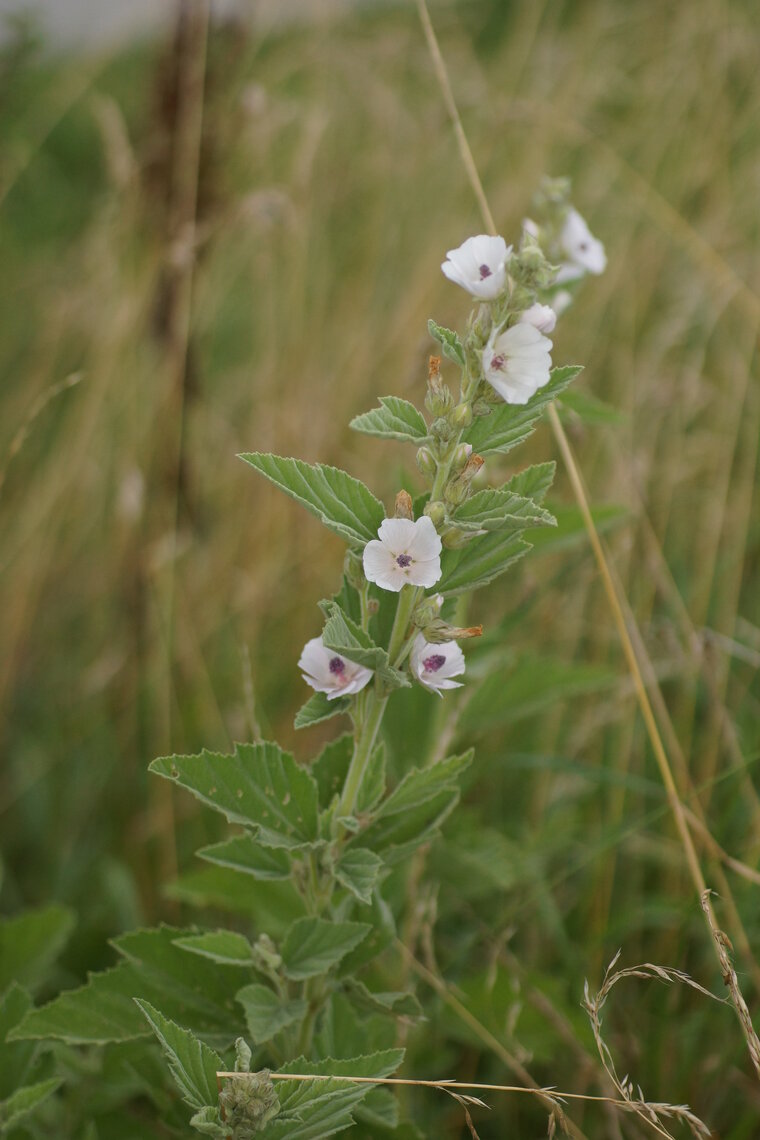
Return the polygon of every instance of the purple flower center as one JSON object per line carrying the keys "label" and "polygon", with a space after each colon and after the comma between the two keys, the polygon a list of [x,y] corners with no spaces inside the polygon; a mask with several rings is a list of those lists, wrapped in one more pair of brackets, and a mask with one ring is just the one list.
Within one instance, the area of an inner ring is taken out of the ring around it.
{"label": "purple flower center", "polygon": [[345,662],[338,656],[334,656],[329,663],[329,670],[332,675],[340,675],[344,673],[345,669]]}
{"label": "purple flower center", "polygon": [[426,672],[433,673],[438,671],[444,664],[446,660],[445,656],[441,654],[435,654],[423,660],[422,664]]}
{"label": "purple flower center", "polygon": [[492,358],[491,363],[491,368],[499,371],[504,369],[505,363],[505,355],[497,355]]}
{"label": "purple flower center", "polygon": [[482,280],[491,276],[492,272],[488,265],[483,264],[479,266],[480,280]]}
{"label": "purple flower center", "polygon": [[404,569],[408,567],[413,561],[412,557],[408,554],[403,553],[396,557],[396,562],[398,566]]}

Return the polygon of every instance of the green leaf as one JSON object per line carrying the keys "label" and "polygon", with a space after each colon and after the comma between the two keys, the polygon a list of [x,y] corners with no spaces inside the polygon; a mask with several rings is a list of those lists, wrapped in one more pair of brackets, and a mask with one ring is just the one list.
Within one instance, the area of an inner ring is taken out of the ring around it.
{"label": "green leaf", "polygon": [[212,907],[255,920],[257,926],[275,936],[282,932],[297,918],[304,914],[304,900],[291,880],[257,881],[251,877],[222,866],[206,865],[186,872],[163,890],[166,896],[193,907],[205,910]]}
{"label": "green leaf", "polygon": [[229,1127],[224,1124],[219,1108],[215,1106],[203,1106],[190,1120],[191,1127],[202,1134],[214,1137],[218,1140],[226,1140],[229,1135]]}
{"label": "green leaf", "polygon": [[505,488],[516,494],[532,499],[540,504],[553,483],[557,464],[553,460],[544,463],[533,465],[516,474],[505,484]]}
{"label": "green leaf", "polygon": [[277,1080],[277,1089],[282,1110],[280,1116],[261,1132],[259,1140],[321,1140],[351,1126],[354,1122],[351,1110],[366,1097],[372,1086],[334,1079],[340,1076],[386,1077],[395,1071],[403,1060],[403,1050],[386,1050],[375,1054],[339,1060],[328,1058],[319,1062],[312,1062],[300,1057],[280,1067],[277,1073],[331,1074],[333,1079],[310,1082]]}
{"label": "green leaf", "polygon": [[281,947],[284,974],[295,981],[325,973],[362,941],[371,930],[371,926],[365,923],[347,922],[332,922],[316,917],[298,919],[289,929]]}
{"label": "green leaf", "polygon": [[326,744],[309,769],[317,783],[319,791],[319,803],[322,808],[327,808],[335,797],[342,790],[353,752],[354,742],[353,734],[347,732]]}
{"label": "green leaf", "polygon": [[539,389],[526,405],[497,404],[489,416],[477,417],[464,435],[464,440],[472,445],[474,452],[484,457],[496,453],[506,453],[529,437],[533,430],[535,423],[548,405],[566,388],[582,369],[576,365],[552,369],[550,381],[543,387]]}
{"label": "green leaf", "polygon": [[264,985],[253,983],[243,988],[237,995],[237,999],[243,1008],[249,1032],[255,1044],[260,1045],[265,1043],[282,1030],[295,1023],[303,1020],[308,1010],[308,1003],[301,999],[284,1000],[270,988]]}
{"label": "green leaf", "polygon": [[357,815],[362,816],[372,811],[384,794],[386,785],[386,760],[385,745],[380,741],[375,747],[372,753],[368,764],[357,796],[356,809]]}
{"label": "green leaf", "polygon": [[383,506],[363,483],[341,470],[321,464],[311,465],[300,460],[259,453],[248,453],[240,456],[275,485],[302,505],[328,528],[345,540],[351,546],[363,548],[370,539],[376,538],[378,529],[385,516]]}
{"label": "green leaf", "polygon": [[6,1042],[10,1033],[23,1019],[33,1005],[30,993],[13,982],[0,999],[0,1101],[26,1082],[33,1061],[36,1048],[34,1042]]}
{"label": "green leaf", "polygon": [[386,650],[375,644],[370,636],[341,610],[338,604],[332,601],[324,601],[319,604],[328,619],[322,633],[322,641],[328,649],[360,665],[373,670],[389,688],[410,687],[410,681],[405,674],[391,666]]}
{"label": "green leaf", "polygon": [[258,842],[268,847],[294,849],[307,846],[318,840],[318,800],[316,784],[307,771],[296,763],[292,755],[284,752],[275,743],[235,744],[233,756],[205,751],[197,755],[161,757],[153,761],[148,770],[172,780],[191,791],[200,800],[224,814],[231,822],[243,824],[254,829]]}
{"label": "green leaf", "polygon": [[378,1013],[385,1016],[400,1017],[407,1017],[417,1019],[422,1018],[423,1010],[416,996],[410,992],[373,992],[357,978],[350,978],[344,985],[347,994],[353,1005],[362,1012],[369,1013]]}
{"label": "green leaf", "polygon": [[167,1057],[170,1069],[184,1100],[193,1108],[200,1109],[208,1105],[216,1105],[218,1098],[218,1090],[216,1072],[224,1070],[222,1060],[215,1052],[191,1033],[167,1018],[147,1001],[134,999],[157,1037]]}
{"label": "green leaf", "polygon": [[516,494],[508,487],[487,488],[477,492],[459,506],[452,516],[452,522],[459,528],[466,531],[502,531],[509,528],[515,534],[532,527],[556,525],[556,521],[550,513],[544,510],[531,499]]}
{"label": "green leaf", "polygon": [[260,846],[250,834],[243,834],[198,850],[196,854],[201,858],[211,863],[250,875],[257,880],[287,880],[290,876],[291,865],[289,857],[284,850],[276,848],[267,848]]}
{"label": "green leaf", "polygon": [[13,981],[33,989],[45,980],[47,972],[65,945],[75,924],[75,915],[67,908],[56,903],[0,920],[0,994]]}
{"label": "green leaf", "polygon": [[379,438],[392,439],[420,444],[428,439],[428,427],[420,411],[411,403],[395,396],[379,397],[381,406],[367,413],[358,416],[351,420],[349,426],[356,431]]}
{"label": "green leaf", "polygon": [[299,729],[309,727],[340,714],[348,712],[351,702],[350,697],[340,697],[330,700],[324,692],[315,692],[297,712],[294,722],[294,728]]}
{"label": "green leaf", "polygon": [[11,1040],[55,1038],[74,1044],[101,1044],[128,1040],[146,1035],[148,1031],[143,1018],[134,1003],[134,998],[145,998],[153,1003],[160,1002],[167,1015],[190,1022],[195,1031],[226,1044],[242,1026],[236,1025],[234,996],[250,978],[250,970],[234,967],[218,970],[207,960],[187,953],[174,944],[178,938],[199,932],[195,929],[162,927],[152,930],[136,930],[115,940],[114,944],[124,960],[111,969],[91,976],[86,986],[63,993],[46,1005],[30,1011],[9,1036]]}
{"label": "green leaf", "polygon": [[504,572],[530,549],[530,544],[524,541],[519,534],[497,532],[476,538],[461,548],[444,550],[441,558],[442,576],[432,591],[448,596],[472,591],[486,585]]}
{"label": "green leaf", "polygon": [[345,887],[352,892],[359,901],[367,904],[371,902],[372,894],[384,865],[382,859],[369,849],[361,847],[349,847],[344,852],[335,869],[335,878]]}
{"label": "green leaf", "polygon": [[50,1078],[31,1085],[20,1088],[5,1100],[0,1103],[0,1134],[8,1133],[47,1099],[62,1083],[61,1078]]}
{"label": "green leaf", "polygon": [[463,345],[457,333],[442,326],[430,319],[428,323],[428,330],[433,339],[438,341],[445,356],[462,367],[465,363],[465,355]]}
{"label": "green leaf", "polygon": [[243,935],[233,931],[218,930],[183,937],[175,940],[175,945],[190,952],[211,960],[221,965],[252,966],[252,951],[250,943]]}
{"label": "green leaf", "polygon": [[375,819],[360,837],[362,844],[383,854],[386,863],[394,864],[400,861],[435,832],[459,800],[458,776],[471,764],[473,754],[471,750],[462,755],[452,757],[428,768],[411,770],[381,806]]}

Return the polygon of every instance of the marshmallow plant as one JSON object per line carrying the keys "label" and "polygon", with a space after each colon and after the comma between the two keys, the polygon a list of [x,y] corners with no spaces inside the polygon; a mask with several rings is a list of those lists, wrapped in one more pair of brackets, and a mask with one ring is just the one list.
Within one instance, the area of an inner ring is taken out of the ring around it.
{"label": "marshmallow plant", "polygon": [[472,751],[444,758],[412,737],[388,767],[382,721],[401,691],[415,687],[432,712],[470,685],[462,642],[482,631],[456,624],[465,598],[500,578],[529,548],[525,532],[555,523],[540,503],[552,480],[554,464],[544,463],[490,484],[502,457],[527,438],[544,410],[579,372],[577,367],[551,368],[558,268],[548,261],[537,239],[547,238],[552,256],[582,273],[599,271],[604,253],[555,184],[514,249],[500,236],[476,235],[448,252],[441,269],[474,303],[462,334],[428,323],[441,354],[430,357],[423,409],[393,394],[350,423],[362,435],[410,444],[421,479],[413,491],[384,486],[391,510],[358,478],[334,467],[259,452],[241,458],[343,540],[347,549],[338,591],[319,603],[319,619],[294,668],[312,691],[294,722],[301,729],[340,717],[339,733],[305,766],[273,742],[240,743],[229,756],[213,752],[159,758],[150,770],[193,794],[234,825],[228,837],[198,852],[211,873],[223,871],[249,899],[252,922],[243,930],[159,927],[120,938],[121,964],[29,1015],[29,1036],[123,1042],[152,1030],[162,1046],[196,1132],[213,1137],[318,1140],[359,1122],[362,1136],[384,1135],[399,1113],[390,1091],[336,1079],[288,1080],[287,1076],[386,1078],[400,1066],[404,1051],[393,1047],[400,1019],[407,1025],[423,1012],[402,971],[391,991],[381,982],[393,973],[392,942],[405,917],[403,882],[413,853],[436,837],[460,798],[460,779],[472,761]]}

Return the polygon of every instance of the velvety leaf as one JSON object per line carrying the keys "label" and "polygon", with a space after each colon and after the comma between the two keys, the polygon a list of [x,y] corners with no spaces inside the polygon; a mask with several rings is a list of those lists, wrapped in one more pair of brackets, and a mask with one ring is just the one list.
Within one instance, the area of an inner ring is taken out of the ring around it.
{"label": "velvety leaf", "polygon": [[260,1133],[260,1140],[321,1140],[351,1126],[354,1122],[351,1110],[365,1098],[372,1086],[345,1082],[335,1078],[341,1075],[376,1077],[388,1076],[396,1070],[403,1060],[403,1050],[387,1050],[380,1053],[343,1060],[328,1059],[318,1062],[310,1062],[301,1056],[279,1068],[278,1073],[331,1074],[333,1079],[310,1082],[277,1080],[277,1090],[282,1108],[280,1116]]}
{"label": "velvety leaf", "polygon": [[556,469],[556,463],[552,461],[542,463],[533,465],[516,474],[505,484],[505,488],[518,495],[531,499],[540,504],[553,483]]}
{"label": "velvety leaf", "polygon": [[361,847],[349,847],[343,853],[335,869],[335,878],[361,901],[367,904],[371,902],[372,894],[384,865],[382,859],[371,850]]}
{"label": "velvety leaf", "polygon": [[532,500],[516,494],[508,487],[488,488],[478,491],[456,509],[452,516],[452,521],[458,528],[468,531],[500,531],[509,530],[514,533],[533,527],[557,525],[555,519]]}
{"label": "velvety leaf", "polygon": [[322,640],[325,646],[339,655],[374,671],[383,681],[388,688],[408,687],[411,683],[406,675],[391,666],[385,649],[375,644],[370,636],[356,623],[341,611],[340,607],[334,601],[323,601],[320,605],[327,619],[322,635]]}
{"label": "velvety leaf", "polygon": [[268,847],[297,848],[307,846],[318,839],[318,798],[316,784],[307,771],[296,763],[291,754],[284,752],[274,743],[265,742],[253,744],[236,744],[232,755],[204,751],[198,755],[161,757],[151,762],[150,770],[184,787],[205,803],[223,813],[231,822],[244,824],[254,829],[258,842]]}
{"label": "velvety leaf", "polygon": [[350,545],[363,548],[370,539],[376,538],[378,529],[385,516],[384,508],[365,485],[342,470],[321,464],[311,465],[300,460],[259,453],[248,453],[240,456],[276,486],[302,505],[328,528],[341,537]]}
{"label": "velvety leaf", "polygon": [[207,1105],[216,1105],[218,1098],[218,1090],[216,1072],[224,1070],[222,1060],[215,1052],[191,1033],[164,1016],[161,1012],[146,1001],[136,999],[136,1003],[158,1039],[167,1057],[170,1069],[183,1098],[191,1107],[199,1109]]}
{"label": "velvety leaf", "polygon": [[261,847],[250,834],[243,834],[201,849],[196,853],[199,857],[214,864],[247,874],[260,881],[273,880],[287,880],[290,876],[291,864],[287,853],[282,849]]}
{"label": "velvety leaf", "polygon": [[186,872],[164,889],[164,894],[170,898],[203,910],[212,907],[248,918],[253,918],[258,926],[276,937],[296,919],[304,914],[303,899],[292,881],[258,881],[237,871],[219,865],[206,865]]}
{"label": "velvety leaf", "polygon": [[465,362],[465,354],[461,340],[456,332],[439,325],[431,319],[428,323],[428,330],[430,334],[440,345],[444,356],[463,367]]}
{"label": "velvety leaf", "polygon": [[530,545],[521,538],[519,533],[502,533],[496,532],[475,538],[463,547],[456,549],[444,549],[441,560],[442,576],[431,592],[449,596],[472,591],[486,585],[504,572],[530,549]]}
{"label": "velvety leaf", "polygon": [[237,995],[237,999],[243,1008],[249,1032],[255,1044],[264,1044],[282,1030],[295,1023],[303,1020],[308,1010],[308,1003],[301,999],[283,999],[269,987],[258,983],[253,983],[243,988]]}
{"label": "velvety leaf", "polygon": [[398,1017],[402,1016],[417,1019],[423,1016],[422,1008],[416,996],[409,992],[371,992],[366,985],[358,979],[354,978],[345,982],[345,990],[353,1005],[364,1013],[377,1013],[387,1016]]}
{"label": "velvety leaf", "polygon": [[472,445],[474,452],[483,456],[498,453],[506,453],[529,437],[536,422],[547,406],[566,388],[582,369],[576,365],[552,369],[550,381],[524,405],[497,404],[489,416],[476,417],[464,435],[464,440]]}
{"label": "velvety leaf", "polygon": [[24,1018],[33,1005],[30,993],[13,982],[0,999],[0,1101],[7,1097],[27,1080],[36,1049],[35,1042],[6,1041],[10,1033]]}
{"label": "velvety leaf", "polygon": [[316,917],[298,919],[290,928],[281,946],[284,973],[291,979],[299,980],[327,972],[366,937],[371,928],[368,924],[352,922],[332,922]]}
{"label": "velvety leaf", "polygon": [[340,714],[347,712],[350,707],[350,698],[340,697],[330,700],[325,693],[315,692],[297,712],[294,722],[294,728],[301,729],[316,724]]}
{"label": "velvety leaf", "polygon": [[5,1100],[0,1103],[0,1134],[8,1133],[48,1098],[62,1083],[60,1078],[50,1078],[18,1089]]}
{"label": "velvety leaf", "polygon": [[124,960],[111,969],[91,976],[87,984],[77,989],[64,992],[46,1005],[30,1011],[19,1025],[10,1032],[10,1039],[58,1038],[74,1044],[103,1044],[145,1036],[149,1030],[134,1001],[138,998],[160,1003],[168,1015],[190,1022],[195,1031],[226,1044],[243,1026],[237,1024],[234,996],[250,978],[250,970],[234,967],[219,970],[211,963],[176,946],[176,939],[199,931],[164,926],[153,930],[140,930],[121,936],[114,943]]}
{"label": "velvety leaf", "polygon": [[49,968],[63,949],[75,924],[75,915],[66,907],[54,903],[7,918],[0,919],[0,994],[13,981],[33,989],[44,980]]}
{"label": "velvety leaf", "polygon": [[319,791],[319,803],[322,808],[327,808],[335,797],[341,792],[353,752],[354,740],[352,733],[347,733],[326,744],[320,753],[310,766],[309,770],[317,783]]}
{"label": "velvety leaf", "polygon": [[381,407],[353,418],[349,426],[356,431],[379,438],[392,439],[420,444],[428,438],[428,427],[421,413],[414,405],[407,401],[394,396],[379,397]]}
{"label": "velvety leaf", "polygon": [[189,952],[202,956],[222,965],[248,966],[252,965],[252,948],[247,938],[237,932],[225,930],[217,930],[195,935],[184,936],[175,940],[175,945]]}

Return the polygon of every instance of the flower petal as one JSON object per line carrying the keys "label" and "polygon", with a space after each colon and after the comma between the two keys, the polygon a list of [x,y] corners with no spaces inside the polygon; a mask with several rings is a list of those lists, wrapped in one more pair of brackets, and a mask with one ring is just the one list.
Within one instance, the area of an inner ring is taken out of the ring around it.
{"label": "flower petal", "polygon": [[442,549],[442,542],[431,519],[424,514],[412,524],[414,529],[405,549],[416,561],[421,561],[434,558],[439,555]]}

